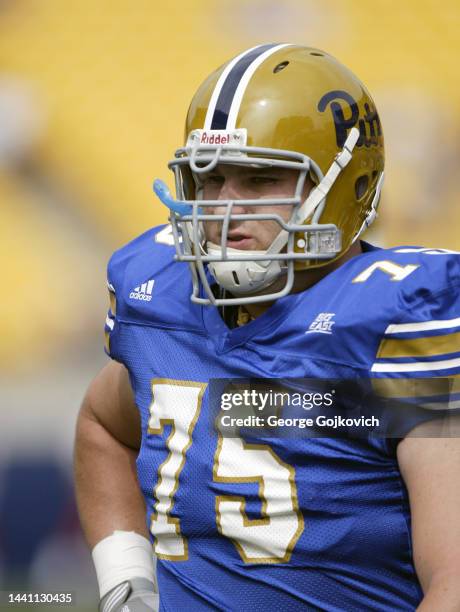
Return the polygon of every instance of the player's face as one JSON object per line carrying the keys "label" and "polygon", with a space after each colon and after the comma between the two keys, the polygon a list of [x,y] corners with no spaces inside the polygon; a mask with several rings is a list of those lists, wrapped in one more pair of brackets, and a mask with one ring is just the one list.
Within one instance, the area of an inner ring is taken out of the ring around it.
{"label": "player's face", "polygon": [[[298,171],[284,168],[251,168],[222,164],[202,178],[203,184],[202,196],[204,200],[229,200],[283,198],[291,197],[295,194],[298,178]],[[275,220],[244,220],[242,221],[232,221],[229,226],[227,245],[232,248],[246,250],[266,250],[271,244],[282,228]],[[264,206],[243,206],[236,203],[232,209],[232,214],[277,214],[285,221],[289,221],[292,211],[292,205]],[[206,237],[208,241],[219,244],[221,240],[222,221],[209,221],[204,224]],[[225,214],[225,207],[216,206],[205,210],[209,214]],[[313,184],[307,177],[303,197],[306,197]]]}

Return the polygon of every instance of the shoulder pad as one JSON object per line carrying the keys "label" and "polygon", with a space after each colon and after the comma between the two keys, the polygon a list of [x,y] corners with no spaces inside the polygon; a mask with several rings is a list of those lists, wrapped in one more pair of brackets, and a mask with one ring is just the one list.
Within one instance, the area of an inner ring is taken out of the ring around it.
{"label": "shoulder pad", "polygon": [[170,326],[183,329],[200,328],[200,307],[191,303],[192,284],[188,264],[174,261],[175,250],[170,233],[170,226],[163,225],[147,231],[114,253],[108,263],[108,280],[113,289],[116,300],[116,316],[118,320],[150,325]]}
{"label": "shoulder pad", "polygon": [[372,372],[386,376],[424,377],[458,375],[460,371],[460,254],[453,251],[415,247],[399,247],[385,251],[390,260],[409,272],[399,286],[398,298],[399,306],[397,318],[388,322],[372,367]]}

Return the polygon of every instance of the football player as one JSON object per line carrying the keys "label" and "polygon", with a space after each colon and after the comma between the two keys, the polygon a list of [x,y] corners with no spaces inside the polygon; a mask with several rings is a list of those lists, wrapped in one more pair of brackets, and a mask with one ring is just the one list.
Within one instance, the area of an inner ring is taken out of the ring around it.
{"label": "football player", "polygon": [[395,436],[265,436],[225,435],[215,420],[221,381],[267,381],[317,379],[361,379],[397,387],[396,396],[410,396],[414,384],[460,375],[460,256],[453,252],[413,247],[380,249],[358,240],[376,216],[384,170],[383,134],[377,109],[364,85],[345,67],[324,51],[290,44],[264,44],[245,51],[211,74],[194,95],[186,120],[185,141],[170,164],[175,176],[175,197],[161,180],[154,183],[155,193],[170,212],[170,224],[147,231],[114,254],[107,269],[111,304],[106,323],[107,351],[112,360],[89,386],[78,420],[75,463],[78,503],[83,528],[93,552],[103,612],[138,610],[307,610],[452,611],[460,609],[460,481],[460,446],[455,438],[405,436],[411,430],[423,435],[432,423],[414,420]]}

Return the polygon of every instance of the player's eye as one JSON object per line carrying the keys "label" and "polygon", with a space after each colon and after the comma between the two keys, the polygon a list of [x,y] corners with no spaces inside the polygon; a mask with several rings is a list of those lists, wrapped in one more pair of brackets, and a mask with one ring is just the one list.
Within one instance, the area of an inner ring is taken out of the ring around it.
{"label": "player's eye", "polygon": [[278,182],[278,178],[274,176],[266,175],[254,175],[249,178],[252,185],[267,185],[274,184]]}
{"label": "player's eye", "polygon": [[210,174],[205,177],[203,181],[205,185],[222,185],[224,181],[224,177],[220,175],[214,174],[216,175]]}

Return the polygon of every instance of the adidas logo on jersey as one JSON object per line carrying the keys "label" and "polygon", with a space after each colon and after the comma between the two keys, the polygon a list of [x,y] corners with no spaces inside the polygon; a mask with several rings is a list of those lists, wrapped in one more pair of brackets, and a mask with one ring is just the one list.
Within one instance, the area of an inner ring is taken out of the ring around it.
{"label": "adidas logo on jersey", "polygon": [[331,313],[323,312],[324,313],[319,313],[315,319],[310,325],[308,329],[305,333],[317,333],[332,334],[332,326],[336,323],[332,319],[335,315],[335,313]]}
{"label": "adidas logo on jersey", "polygon": [[136,287],[130,293],[128,298],[145,301],[151,301],[152,297],[152,293],[154,284],[154,280],[152,279],[147,282],[141,285]]}

